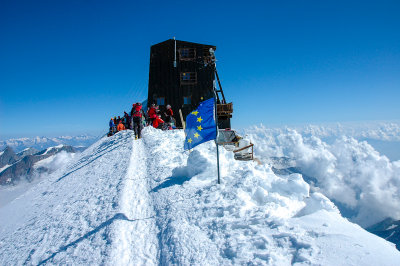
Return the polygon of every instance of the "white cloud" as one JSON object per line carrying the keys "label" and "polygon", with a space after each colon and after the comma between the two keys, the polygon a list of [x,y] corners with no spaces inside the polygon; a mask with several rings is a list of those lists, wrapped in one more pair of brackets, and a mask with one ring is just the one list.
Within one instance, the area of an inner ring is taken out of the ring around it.
{"label": "white cloud", "polygon": [[76,155],[75,153],[69,153],[65,151],[62,151],[58,153],[38,162],[35,164],[35,168],[42,167],[46,168],[51,172],[61,168],[71,161]]}
{"label": "white cloud", "polygon": [[[291,158],[295,161],[296,167],[300,168],[302,173],[317,180],[317,187],[327,196],[338,203],[343,204],[346,208],[351,210],[351,219],[363,226],[368,226],[380,221],[387,217],[400,219],[400,166],[400,161],[392,162],[385,156],[381,155],[370,145],[365,141],[359,141],[352,137],[341,136],[336,138],[331,144],[327,144],[313,133],[321,135],[321,131],[313,131],[311,135],[301,134],[294,129],[278,130],[269,130],[262,127],[257,127],[247,131],[255,146],[256,155],[263,157],[285,156]],[[375,133],[383,135],[382,131],[370,131]],[[389,126],[389,129],[397,128]]]}

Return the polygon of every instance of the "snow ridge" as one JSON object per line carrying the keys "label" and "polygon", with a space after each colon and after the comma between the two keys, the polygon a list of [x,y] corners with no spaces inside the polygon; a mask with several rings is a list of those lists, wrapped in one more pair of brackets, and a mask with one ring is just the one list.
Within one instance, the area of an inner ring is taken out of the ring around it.
{"label": "snow ridge", "polygon": [[104,137],[86,150],[66,167],[54,173],[20,197],[0,208],[0,265],[45,264],[100,265],[240,265],[248,264],[289,265],[295,264],[330,265],[395,265],[400,259],[400,254],[391,244],[343,218],[332,202],[320,193],[310,193],[310,187],[299,174],[280,176],[274,174],[269,165],[234,160],[233,153],[221,149],[222,185],[216,185],[215,144],[210,142],[201,145],[189,154],[183,151],[184,132],[179,130],[165,132],[148,127],[143,130],[143,139],[135,140],[131,130],[120,132],[109,138]]}

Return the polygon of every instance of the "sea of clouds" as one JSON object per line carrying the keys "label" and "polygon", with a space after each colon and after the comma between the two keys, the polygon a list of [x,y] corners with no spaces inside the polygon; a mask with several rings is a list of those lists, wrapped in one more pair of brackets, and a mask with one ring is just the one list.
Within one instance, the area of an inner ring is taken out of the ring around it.
{"label": "sea of clouds", "polygon": [[360,140],[367,138],[388,141],[398,141],[400,134],[400,127],[396,124],[387,124],[379,127],[354,130],[340,128],[340,130],[318,126],[311,126],[300,128],[269,129],[262,125],[250,128],[244,132],[255,145],[255,154],[260,160],[268,162],[268,158],[281,157],[287,158],[290,163],[286,166],[299,168],[303,175],[308,176],[315,180],[314,189],[320,191],[336,203],[344,216],[364,227],[370,226],[388,217],[395,219],[400,219],[400,160],[392,161],[386,156],[381,154],[365,140]]}

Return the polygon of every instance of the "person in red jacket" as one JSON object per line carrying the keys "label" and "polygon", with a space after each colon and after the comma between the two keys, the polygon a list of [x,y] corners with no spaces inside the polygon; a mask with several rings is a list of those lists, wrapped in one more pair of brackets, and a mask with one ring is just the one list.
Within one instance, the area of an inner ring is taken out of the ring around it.
{"label": "person in red jacket", "polygon": [[135,104],[134,104],[131,112],[131,116],[133,127],[135,134],[135,139],[140,139],[141,137],[141,131],[143,127],[142,120],[142,119],[144,116],[144,112],[142,108],[142,104],[139,102]]}
{"label": "person in red jacket", "polygon": [[154,120],[154,118],[155,120],[157,116],[156,111],[155,104],[152,104],[147,113],[148,113],[149,125],[152,125]]}
{"label": "person in red jacket", "polygon": [[154,128],[162,129],[163,125],[164,125],[164,121],[161,119],[160,114],[158,117],[157,115],[153,122],[153,124],[152,124]]}
{"label": "person in red jacket", "polygon": [[117,130],[118,132],[126,129],[123,123],[122,124],[122,120],[120,120],[118,126],[117,125]]}

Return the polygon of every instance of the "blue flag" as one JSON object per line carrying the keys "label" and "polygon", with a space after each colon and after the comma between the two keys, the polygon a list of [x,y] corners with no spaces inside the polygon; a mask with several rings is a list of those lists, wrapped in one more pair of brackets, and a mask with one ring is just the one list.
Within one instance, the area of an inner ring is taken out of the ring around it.
{"label": "blue flag", "polygon": [[214,110],[215,106],[213,97],[200,103],[197,109],[191,112],[186,118],[186,130],[185,128],[186,137],[184,145],[185,150],[191,149],[200,144],[208,141],[216,139],[217,135],[217,131],[215,119],[214,114],[215,114]]}

